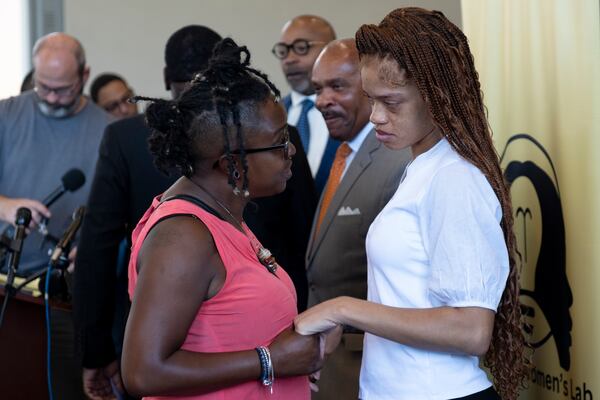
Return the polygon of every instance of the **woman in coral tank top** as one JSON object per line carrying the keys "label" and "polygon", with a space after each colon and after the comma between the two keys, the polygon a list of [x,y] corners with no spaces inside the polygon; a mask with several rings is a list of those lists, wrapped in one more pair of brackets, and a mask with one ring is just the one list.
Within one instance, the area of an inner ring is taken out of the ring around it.
{"label": "woman in coral tank top", "polygon": [[243,209],[251,197],[262,197],[282,192],[291,176],[290,168],[295,149],[289,141],[284,108],[277,100],[279,93],[265,75],[249,67],[249,54],[245,47],[239,47],[229,38],[216,45],[209,67],[197,76],[180,98],[172,101],[142,98],[151,102],[146,112],[147,121],[153,132],[149,144],[158,166],[165,170],[179,169],[183,176],[162,195],[157,197],[134,231],[129,271],[129,288],[132,304],[126,331],[122,364],[124,383],[130,393],[148,398],[209,399],[309,399],[310,393],[307,375],[319,369],[323,358],[320,337],[297,335],[292,327],[297,312],[294,286],[286,273],[261,245],[242,220]]}

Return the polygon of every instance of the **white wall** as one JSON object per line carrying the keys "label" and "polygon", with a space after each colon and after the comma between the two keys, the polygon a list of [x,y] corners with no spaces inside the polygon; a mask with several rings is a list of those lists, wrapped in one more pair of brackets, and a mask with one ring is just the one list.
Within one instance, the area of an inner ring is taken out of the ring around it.
{"label": "white wall", "polygon": [[154,96],[168,96],[162,83],[163,53],[165,44],[169,36],[180,27],[190,24],[199,24],[209,26],[223,36],[231,36],[240,44],[248,45],[254,66],[266,72],[283,92],[287,92],[287,86],[279,68],[279,64],[270,51],[274,43],[278,40],[281,28],[285,21],[299,14],[314,14],[322,16],[331,22],[340,38],[353,36],[357,28],[364,23],[377,23],[393,8],[409,5],[441,10],[457,25],[461,26],[460,0],[423,0],[403,1],[381,0],[377,1],[359,0],[307,0],[294,2],[287,0],[119,0],[64,0],[65,31],[80,39],[86,50],[89,64],[92,70],[91,79],[100,73],[110,71],[122,74],[139,94]]}
{"label": "white wall", "polygon": [[24,0],[13,0],[8,2],[3,2],[0,6],[0,51],[3,56],[3,61],[0,67],[0,99],[19,94],[21,84],[24,77],[29,70],[30,66],[29,62],[31,49],[29,47],[29,21],[28,14],[29,10],[28,3]]}

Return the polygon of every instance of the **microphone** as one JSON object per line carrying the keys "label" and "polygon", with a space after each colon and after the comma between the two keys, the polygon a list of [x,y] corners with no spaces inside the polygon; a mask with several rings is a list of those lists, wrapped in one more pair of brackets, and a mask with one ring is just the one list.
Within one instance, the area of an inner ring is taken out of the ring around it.
{"label": "microphone", "polygon": [[6,282],[10,285],[12,282],[11,276],[15,273],[18,267],[23,244],[26,234],[26,229],[31,220],[31,211],[27,208],[22,207],[17,210],[15,225],[16,224],[8,262],[8,270],[10,282]]}
{"label": "microphone", "polygon": [[68,228],[65,231],[63,235],[58,242],[51,256],[50,261],[52,265],[56,265],[60,258],[64,253],[70,246],[77,232],[81,225],[85,210],[85,206],[80,206],[73,214],[72,221]]}
{"label": "microphone", "polygon": [[[74,168],[67,171],[61,178],[61,185],[51,192],[42,202],[48,208],[64,194],[68,191],[73,192],[77,190],[84,185],[86,179],[84,174],[80,169]],[[44,236],[48,236],[47,224],[49,219],[43,216],[38,227],[38,231]]]}
{"label": "microphone", "polygon": [[9,298],[14,297],[17,291],[13,285],[15,274],[19,264],[23,243],[27,233],[26,229],[31,220],[31,211],[27,208],[22,207],[17,210],[15,225],[16,225],[14,233],[13,239],[9,248],[8,271],[6,283],[4,286],[5,294],[0,311],[0,326],[1,328]]}
{"label": "microphone", "polygon": [[61,181],[61,185],[49,194],[42,202],[48,208],[66,192],[68,191],[72,192],[77,190],[84,185],[85,181],[85,175],[80,169],[74,168],[68,171],[62,176]]}

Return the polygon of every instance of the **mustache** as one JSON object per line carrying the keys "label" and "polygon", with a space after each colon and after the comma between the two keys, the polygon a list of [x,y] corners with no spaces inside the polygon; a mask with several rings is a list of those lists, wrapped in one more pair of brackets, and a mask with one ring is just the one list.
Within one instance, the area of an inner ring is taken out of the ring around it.
{"label": "mustache", "polygon": [[68,104],[50,103],[47,101],[42,99],[40,102],[41,103],[48,107],[48,108],[56,110],[63,109],[68,109],[73,106],[73,104],[76,102],[72,102]]}
{"label": "mustache", "polygon": [[324,119],[329,119],[338,117],[342,117],[344,116],[340,113],[336,111],[332,110],[320,110],[322,115]]}
{"label": "mustache", "polygon": [[304,70],[292,67],[293,68],[285,68],[284,66],[284,70],[286,75],[293,74],[305,74],[306,72]]}

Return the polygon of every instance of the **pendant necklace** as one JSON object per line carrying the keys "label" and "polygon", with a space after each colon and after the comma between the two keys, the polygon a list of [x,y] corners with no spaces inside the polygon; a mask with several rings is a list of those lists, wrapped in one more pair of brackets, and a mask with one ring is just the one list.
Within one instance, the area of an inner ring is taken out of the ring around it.
{"label": "pendant necklace", "polygon": [[205,188],[190,178],[187,179],[208,195],[219,207],[224,210],[234,223],[248,239],[260,263],[272,274],[276,276],[276,273],[278,266],[276,259],[269,250],[260,244],[254,236],[250,236],[243,225],[231,212],[228,208]]}

